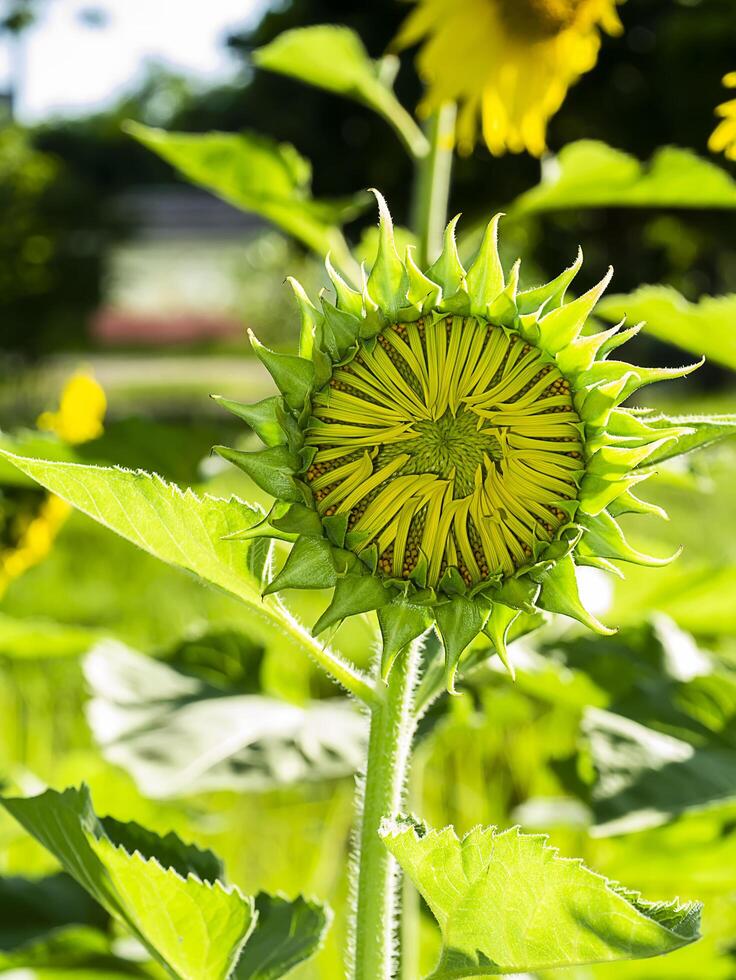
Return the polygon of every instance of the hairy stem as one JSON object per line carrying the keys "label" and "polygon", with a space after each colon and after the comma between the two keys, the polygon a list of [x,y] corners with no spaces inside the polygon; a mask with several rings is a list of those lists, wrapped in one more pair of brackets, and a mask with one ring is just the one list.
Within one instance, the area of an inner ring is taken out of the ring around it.
{"label": "hairy stem", "polygon": [[420,646],[414,643],[409,650],[398,659],[390,675],[385,700],[371,709],[370,733],[359,836],[359,860],[353,928],[354,950],[353,980],[390,980],[393,974],[399,900],[397,865],[378,835],[382,820],[397,813],[403,802],[414,726],[413,707],[413,692],[416,680]]}
{"label": "hairy stem", "polygon": [[418,259],[421,268],[434,261],[441,251],[443,230],[446,224],[454,143],[454,131],[457,108],[453,102],[443,104],[430,118],[426,127],[431,151],[419,161],[416,174],[412,220],[413,229],[419,238]]}

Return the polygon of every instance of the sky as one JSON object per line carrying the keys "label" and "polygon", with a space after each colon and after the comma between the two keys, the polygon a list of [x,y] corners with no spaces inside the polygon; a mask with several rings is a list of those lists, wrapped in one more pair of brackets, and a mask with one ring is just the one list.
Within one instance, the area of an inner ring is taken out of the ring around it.
{"label": "sky", "polygon": [[[233,71],[235,63],[224,46],[224,39],[231,30],[252,24],[267,4],[267,0],[46,0],[41,19],[26,36],[22,56],[17,114],[22,121],[33,122],[52,115],[79,114],[104,107],[132,85],[141,74],[147,59],[154,59],[209,82],[226,79]],[[84,12],[99,11],[104,14],[104,27],[95,29],[85,23]],[[10,60],[4,45],[0,53],[0,85],[7,78]]]}

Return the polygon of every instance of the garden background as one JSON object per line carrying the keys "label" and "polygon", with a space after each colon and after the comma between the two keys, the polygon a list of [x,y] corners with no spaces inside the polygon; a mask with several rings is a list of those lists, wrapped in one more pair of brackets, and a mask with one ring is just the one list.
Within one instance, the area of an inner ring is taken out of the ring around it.
{"label": "garden background", "polygon": [[[252,438],[208,397],[211,392],[252,401],[269,393],[270,381],[245,340],[247,327],[276,350],[293,343],[297,313],[284,276],[295,275],[314,293],[326,282],[321,262],[252,211],[241,211],[186,183],[124,130],[126,120],[188,132],[253,130],[293,145],[311,164],[315,197],[352,197],[358,188],[381,187],[399,227],[409,223],[411,169],[397,136],[365,106],[254,68],[250,54],[289,27],[338,22],[356,30],[374,59],[388,49],[408,9],[391,0],[362,4],[299,0],[246,10],[223,36],[227,69],[214,84],[163,62],[149,62],[100,110],[23,114],[23,90],[30,73],[49,70],[32,57],[34,32],[67,0],[8,0],[0,6],[0,41],[11,54],[0,127],[0,445],[24,448],[73,445],[76,459],[152,469],[178,484],[265,502],[265,494],[209,450],[216,443],[250,448]],[[319,896],[344,909],[354,774],[363,738],[350,719],[322,720],[338,693],[280,636],[257,625],[242,605],[157,562],[76,512],[53,515],[44,495],[3,464],[0,474],[0,541],[5,559],[0,602],[0,781],[16,792],[88,782],[98,810],[216,849],[238,886]],[[632,567],[620,582],[594,570],[584,581],[592,606],[621,632],[609,640],[553,624],[536,642],[515,645],[516,682],[492,659],[468,676],[457,697],[443,696],[422,721],[410,790],[413,805],[433,826],[495,824],[549,832],[556,846],[616,880],[635,883],[648,897],[704,900],[704,939],[665,959],[561,971],[560,976],[729,980],[736,972],[736,447],[729,439],[692,459],[661,469],[645,496],[669,510],[669,524],[636,517],[626,522],[635,546],[661,556],[683,547],[679,561],[662,569]],[[638,362],[676,366],[705,353],[708,363],[687,381],[659,387],[649,401],[675,415],[732,410],[736,364],[736,177],[734,163],[707,151],[724,74],[736,68],[736,13],[732,0],[628,0],[620,9],[625,32],[604,41],[597,66],[574,86],[548,129],[549,155],[492,157],[484,145],[456,161],[450,209],[471,230],[499,209],[508,212],[501,241],[505,267],[523,254],[525,286],[549,279],[585,248],[579,293],[616,266],[604,318],[650,322],[635,343]],[[16,980],[137,976],[137,959],[97,910],[18,880],[54,872],[52,860],[5,815],[0,818],[0,972]],[[212,724],[224,725],[238,697],[257,698],[256,729],[238,750],[208,756]],[[73,956],[42,942],[65,916],[112,939]],[[340,977],[346,919],[339,912],[321,952],[293,976]],[[117,20],[104,6],[70,4],[67,11],[81,34],[114,35]],[[370,257],[376,241],[374,210],[358,199],[345,233]],[[427,972],[437,951],[437,934],[427,909],[416,904],[420,966]],[[411,56],[403,56],[395,88],[404,105],[414,107],[421,91]],[[370,657],[370,628],[359,618],[343,628],[344,644]],[[272,734],[292,724],[289,706],[314,718],[292,742]],[[631,199],[610,189],[649,179],[651,187]],[[38,941],[31,962],[19,957],[20,939]],[[665,157],[671,146],[692,152]]]}

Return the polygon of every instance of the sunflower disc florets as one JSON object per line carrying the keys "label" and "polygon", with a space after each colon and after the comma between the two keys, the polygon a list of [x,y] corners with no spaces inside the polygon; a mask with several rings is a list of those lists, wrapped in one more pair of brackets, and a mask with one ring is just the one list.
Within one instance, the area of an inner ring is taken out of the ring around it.
{"label": "sunflower disc florets", "polygon": [[549,284],[520,292],[518,262],[506,279],[497,253],[497,217],[490,222],[476,258],[466,272],[455,244],[455,220],[447,227],[442,255],[426,273],[396,251],[390,214],[379,194],[380,241],[377,259],[361,291],[353,290],[327,262],[336,297],[318,310],[292,281],[303,319],[299,355],[279,354],[252,343],[282,393],[254,405],[223,403],[253,427],[267,447],[256,454],[217,448],[277,500],[266,520],[242,536],[260,535],[294,542],[289,557],[266,590],[334,588],[333,600],[314,628],[317,634],[351,615],[377,609],[384,642],[384,673],[404,646],[434,624],[444,642],[450,686],[462,649],[484,630],[504,660],[507,632],[518,615],[543,610],[565,614],[600,632],[610,632],[582,606],[576,589],[575,564],[617,570],[610,559],[661,564],[629,547],[615,518],[622,513],[651,511],[630,490],[649,474],[642,464],[663,444],[687,431],[657,422],[620,404],[644,384],[689,373],[694,366],[677,369],[638,368],[608,356],[640,328],[581,333],[612,272],[581,297],[565,304],[565,292],[580,267],[581,258]]}

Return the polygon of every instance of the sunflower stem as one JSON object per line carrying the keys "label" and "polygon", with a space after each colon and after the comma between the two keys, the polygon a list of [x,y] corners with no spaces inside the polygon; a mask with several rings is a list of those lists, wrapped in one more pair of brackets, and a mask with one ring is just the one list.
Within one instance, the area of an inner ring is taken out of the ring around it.
{"label": "sunflower stem", "polygon": [[416,642],[396,663],[389,677],[385,701],[371,709],[369,746],[362,793],[359,835],[358,875],[352,925],[353,947],[353,980],[389,980],[394,974],[400,894],[398,867],[379,836],[381,822],[399,811],[403,803],[414,729],[413,698],[421,646]]}
{"label": "sunflower stem", "polygon": [[278,625],[286,631],[329,676],[357,699],[370,707],[381,704],[384,698],[383,685],[369,678],[364,672],[313,637],[293,616],[276,595],[264,600],[264,605],[276,605],[279,609]]}
{"label": "sunflower stem", "polygon": [[416,170],[412,225],[418,239],[418,258],[420,267],[424,268],[435,260],[441,251],[443,231],[446,225],[455,135],[456,105],[452,102],[446,102],[430,117],[426,125],[426,131],[430,146],[429,154],[419,160]]}

